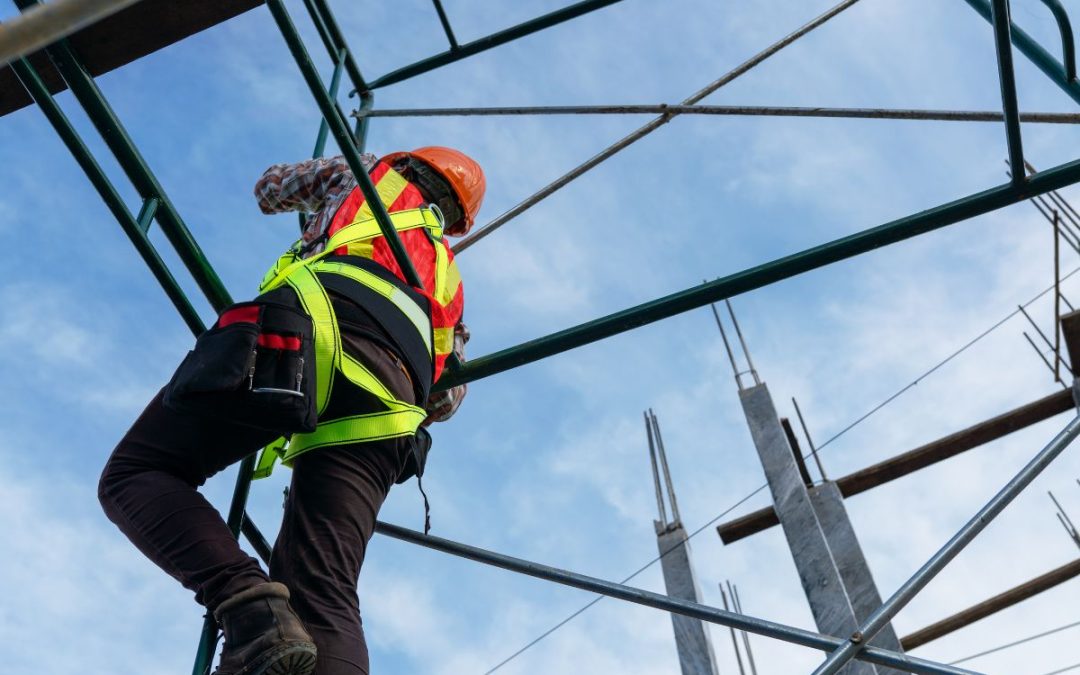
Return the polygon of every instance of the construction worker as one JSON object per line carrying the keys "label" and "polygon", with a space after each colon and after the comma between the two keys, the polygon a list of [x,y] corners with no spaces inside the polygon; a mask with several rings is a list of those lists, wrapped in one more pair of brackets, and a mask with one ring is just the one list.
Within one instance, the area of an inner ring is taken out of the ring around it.
{"label": "construction worker", "polygon": [[[380,507],[393,483],[422,474],[430,441],[424,426],[452,416],[465,393],[464,386],[430,395],[451,351],[461,358],[468,333],[461,321],[463,299],[460,278],[445,236],[463,236],[473,224],[484,194],[485,178],[477,163],[459,151],[440,146],[362,159],[424,288],[411,288],[380,231],[348,165],[341,157],[271,166],[257,183],[254,192],[263,213],[308,212],[301,238],[270,270],[255,301],[234,305],[202,336],[166,388],[159,392],[117,446],[102,473],[98,495],[106,514],[146,556],[189,589],[222,626],[225,641],[216,675],[357,675],[369,668],[356,591],[359,573]],[[257,473],[267,473],[278,456],[293,469],[284,516],[267,572],[239,546],[220,514],[196,491],[207,478],[266,445]]]}

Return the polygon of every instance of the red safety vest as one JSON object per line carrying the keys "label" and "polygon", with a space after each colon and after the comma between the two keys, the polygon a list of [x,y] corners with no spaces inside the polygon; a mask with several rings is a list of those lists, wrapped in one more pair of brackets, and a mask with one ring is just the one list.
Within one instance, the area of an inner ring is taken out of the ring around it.
{"label": "red safety vest", "polygon": [[[434,381],[438,380],[443,370],[446,359],[453,349],[455,326],[460,322],[463,310],[463,292],[461,278],[452,252],[445,239],[433,237],[429,229],[421,227],[397,232],[403,245],[424,286],[420,291],[430,302],[434,353]],[[427,203],[420,190],[385,163],[380,162],[370,171],[370,176],[382,201],[391,213],[419,208]],[[404,277],[384,236],[378,236],[338,248],[333,254],[354,255],[370,259],[386,268],[403,281]],[[337,210],[327,232],[328,236],[355,222],[372,218],[373,214],[360,189],[356,186]]]}

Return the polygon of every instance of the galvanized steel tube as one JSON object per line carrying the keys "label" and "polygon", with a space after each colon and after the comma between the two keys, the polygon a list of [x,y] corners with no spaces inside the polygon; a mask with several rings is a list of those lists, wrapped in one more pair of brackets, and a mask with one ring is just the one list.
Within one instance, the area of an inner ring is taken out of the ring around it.
{"label": "galvanized steel tube", "polygon": [[1071,421],[1015,476],[906,582],[862,624],[859,631],[834,652],[814,671],[813,675],[833,675],[858,654],[875,635],[964,548],[1075,439],[1080,432],[1080,415]]}
{"label": "galvanized steel tube", "polygon": [[[825,651],[835,648],[845,642],[840,638],[828,636],[762,619],[699,604],[517,558],[377,521],[375,531],[383,535],[468,559],[537,578],[655,608]],[[868,648],[858,655],[860,659],[917,673],[957,675],[976,675],[970,671],[921,659],[879,648]]]}
{"label": "galvanized steel tube", "polygon": [[[1006,135],[1010,167],[1024,167],[1022,144],[1014,69],[1012,55],[1012,44],[1010,34],[1011,21],[1008,0],[992,0],[992,16],[1000,86],[1005,119]],[[1024,170],[1015,170],[1012,175],[1013,182],[1019,184],[1026,179]]]}
{"label": "galvanized steel tube", "polygon": [[26,10],[22,15],[0,24],[0,66],[5,65],[20,57],[25,56],[138,2],[140,0],[54,0]]}
{"label": "galvanized steel tube", "polygon": [[[1080,85],[1052,55],[1027,33],[1014,24],[1011,27],[1011,39],[1020,51],[1024,54],[1057,85],[1076,102],[1080,104]],[[992,12],[989,0],[963,0],[988,21],[992,23]]]}

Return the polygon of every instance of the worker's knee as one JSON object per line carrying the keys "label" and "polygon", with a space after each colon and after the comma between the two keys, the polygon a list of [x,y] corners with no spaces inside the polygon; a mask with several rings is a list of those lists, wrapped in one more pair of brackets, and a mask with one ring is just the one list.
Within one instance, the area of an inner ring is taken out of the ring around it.
{"label": "worker's knee", "polygon": [[106,463],[99,478],[98,485],[98,500],[103,510],[111,520],[115,520],[114,515],[116,511],[116,496],[120,486],[124,479],[127,472],[115,461],[116,453],[114,452]]}

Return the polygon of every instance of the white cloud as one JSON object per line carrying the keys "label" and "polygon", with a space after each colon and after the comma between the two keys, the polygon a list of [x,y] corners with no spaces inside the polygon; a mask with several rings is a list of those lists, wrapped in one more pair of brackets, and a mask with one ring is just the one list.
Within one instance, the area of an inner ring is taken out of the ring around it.
{"label": "white cloud", "polygon": [[63,476],[46,477],[36,474],[27,461],[9,447],[2,450],[0,505],[7,516],[3,528],[4,554],[0,559],[0,576],[4,601],[0,606],[0,632],[16,649],[10,650],[5,667],[11,672],[168,674],[191,666],[200,612],[180,586],[147,563],[96,509],[96,499],[86,483]]}

